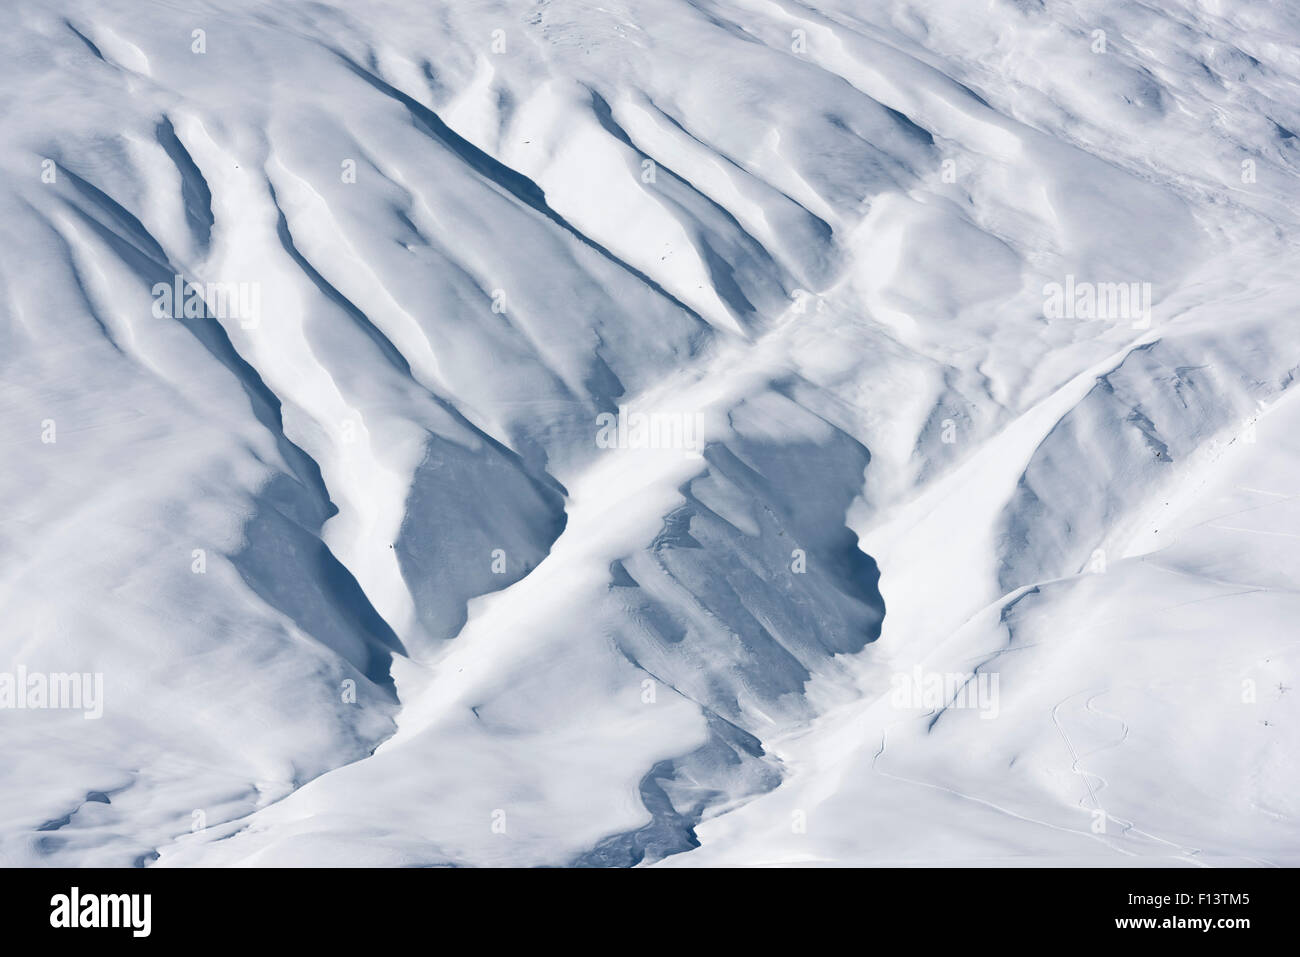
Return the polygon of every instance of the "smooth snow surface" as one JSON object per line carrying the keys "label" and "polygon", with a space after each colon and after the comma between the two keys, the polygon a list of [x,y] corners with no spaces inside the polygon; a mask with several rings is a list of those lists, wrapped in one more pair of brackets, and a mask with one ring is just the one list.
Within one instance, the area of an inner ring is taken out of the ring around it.
{"label": "smooth snow surface", "polygon": [[[1300,403],[1290,391],[1300,362],[1300,8],[1266,0],[474,0],[9,0],[0,50],[0,864],[279,865],[1300,864]],[[14,692],[21,674],[99,676],[101,717]]]}

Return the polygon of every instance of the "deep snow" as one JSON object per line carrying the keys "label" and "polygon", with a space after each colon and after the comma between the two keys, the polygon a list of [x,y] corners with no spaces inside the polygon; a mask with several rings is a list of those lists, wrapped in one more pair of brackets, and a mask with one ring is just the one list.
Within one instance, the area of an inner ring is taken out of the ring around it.
{"label": "deep snow", "polygon": [[[1296,622],[1300,617],[1300,405],[1296,405],[1300,106],[1300,12],[1268,1],[638,0],[443,3],[211,0],[12,0],[0,45],[0,670],[102,675],[103,717],[70,709],[0,707],[0,863],[101,865],[448,864],[1300,864]],[[159,304],[178,283],[205,287],[201,314]],[[1048,305],[1051,287],[1080,292],[1065,311]],[[636,416],[664,425],[654,440],[627,428]]]}

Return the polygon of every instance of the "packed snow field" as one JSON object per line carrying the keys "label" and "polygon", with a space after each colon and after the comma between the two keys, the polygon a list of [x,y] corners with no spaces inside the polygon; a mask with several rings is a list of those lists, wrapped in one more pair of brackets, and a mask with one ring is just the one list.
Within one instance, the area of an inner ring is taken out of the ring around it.
{"label": "packed snow field", "polygon": [[1292,389],[1300,359],[1300,9],[1264,0],[448,0],[10,0],[0,43],[0,863],[8,865],[1300,865],[1300,408]]}

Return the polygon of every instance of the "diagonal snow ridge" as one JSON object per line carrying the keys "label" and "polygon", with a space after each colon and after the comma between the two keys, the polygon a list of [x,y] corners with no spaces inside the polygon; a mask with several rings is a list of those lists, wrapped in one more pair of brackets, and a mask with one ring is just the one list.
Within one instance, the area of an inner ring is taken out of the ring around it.
{"label": "diagonal snow ridge", "polygon": [[[996,3],[743,0],[502,5],[166,3],[16,0],[5,37],[0,199],[0,450],[0,597],[7,624],[1,669],[101,674],[103,718],[58,709],[0,710],[6,764],[0,803],[0,863],[96,865],[312,865],[1295,864],[1299,845],[1294,769],[1297,496],[1296,303],[1300,19],[1272,3]],[[914,676],[948,681],[940,699],[899,701]],[[1056,288],[1097,292],[1090,306],[1050,307]],[[159,314],[159,289],[180,290],[174,319]]]}

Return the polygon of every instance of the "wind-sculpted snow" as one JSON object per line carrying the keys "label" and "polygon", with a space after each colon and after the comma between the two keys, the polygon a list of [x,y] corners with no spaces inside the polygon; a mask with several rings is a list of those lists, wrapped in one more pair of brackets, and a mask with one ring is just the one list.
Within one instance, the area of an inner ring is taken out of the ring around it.
{"label": "wind-sculpted snow", "polygon": [[1299,421],[1294,403],[1300,162],[1300,16],[1281,3],[832,0],[513,0],[489,3],[13,0],[0,46],[0,609],[0,863],[98,865],[631,865],[969,863],[1295,864],[1300,858],[1295,760]]}

